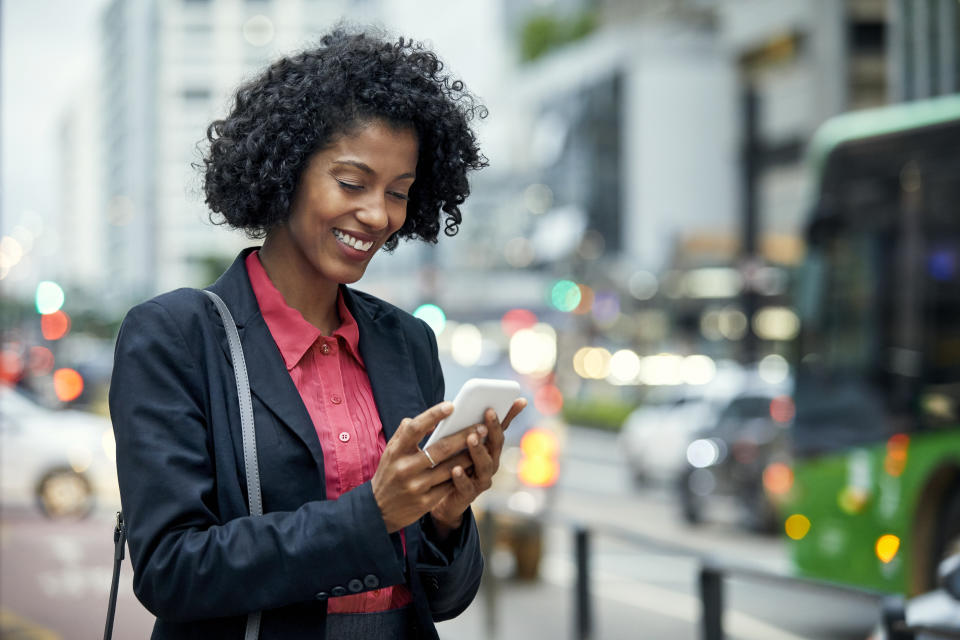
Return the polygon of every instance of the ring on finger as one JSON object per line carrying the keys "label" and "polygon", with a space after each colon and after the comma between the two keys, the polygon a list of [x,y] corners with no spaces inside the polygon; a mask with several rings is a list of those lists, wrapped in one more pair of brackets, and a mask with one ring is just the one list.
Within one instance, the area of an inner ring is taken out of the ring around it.
{"label": "ring on finger", "polygon": [[430,464],[431,469],[432,468],[436,467],[436,463],[426,449],[421,448],[420,450],[427,458]]}

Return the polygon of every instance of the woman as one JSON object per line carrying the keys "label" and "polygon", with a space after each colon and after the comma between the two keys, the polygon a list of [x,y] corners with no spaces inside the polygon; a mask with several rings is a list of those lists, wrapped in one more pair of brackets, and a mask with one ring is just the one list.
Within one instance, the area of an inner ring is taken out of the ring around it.
{"label": "woman", "polygon": [[110,403],[117,443],[118,470],[137,597],[157,616],[153,638],[242,638],[248,613],[262,611],[260,638],[437,638],[434,622],[459,615],[475,597],[483,567],[470,502],[487,488],[498,466],[505,428],[525,404],[518,399],[501,425],[491,410],[483,422],[422,451],[418,445],[449,412],[435,338],[427,325],[383,301],[344,286],[360,279],[375,252],[394,248],[399,238],[437,239],[442,210],[451,236],[462,218],[458,207],[469,193],[466,172],[486,165],[467,122],[484,111],[460,83],[442,74],[442,63],[420,44],[337,31],[323,38],[320,47],[279,61],[239,90],[231,114],[209,126],[204,186],[208,205],[225,223],[264,240],[262,247],[245,250],[211,289],[225,301],[239,329],[250,376],[264,516],[252,517],[248,512],[237,392],[224,327],[212,303],[199,291],[183,288],[138,305],[127,314],[118,338]]}

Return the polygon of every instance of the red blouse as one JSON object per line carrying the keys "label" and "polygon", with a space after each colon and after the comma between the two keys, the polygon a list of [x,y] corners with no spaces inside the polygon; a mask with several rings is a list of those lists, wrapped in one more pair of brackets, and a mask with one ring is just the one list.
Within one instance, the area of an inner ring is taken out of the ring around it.
{"label": "red blouse", "polygon": [[[338,294],[337,303],[341,326],[330,336],[323,336],[321,331],[304,319],[300,312],[287,305],[282,295],[269,278],[258,257],[258,251],[249,253],[245,264],[258,305],[295,385],[311,417],[323,451],[327,499],[334,499],[371,479],[387,444],[365,367],[359,352],[359,333],[357,323],[345,305],[342,294]],[[361,593],[329,598],[328,613],[354,613],[380,611],[402,607],[413,601],[410,591],[404,584]]]}

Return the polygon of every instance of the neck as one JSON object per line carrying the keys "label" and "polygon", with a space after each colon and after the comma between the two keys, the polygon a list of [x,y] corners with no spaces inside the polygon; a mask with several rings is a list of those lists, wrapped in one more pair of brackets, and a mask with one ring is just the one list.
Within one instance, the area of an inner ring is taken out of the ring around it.
{"label": "neck", "polygon": [[340,321],[337,307],[338,283],[320,277],[296,247],[291,244],[283,226],[268,235],[258,253],[261,263],[271,281],[281,294],[288,305],[300,312],[304,319],[316,327],[325,335],[330,335],[339,327]]}

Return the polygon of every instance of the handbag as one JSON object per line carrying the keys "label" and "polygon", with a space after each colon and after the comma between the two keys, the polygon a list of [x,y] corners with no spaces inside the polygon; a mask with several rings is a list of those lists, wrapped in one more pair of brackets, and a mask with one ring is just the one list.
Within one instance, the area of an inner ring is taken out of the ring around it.
{"label": "handbag", "polygon": [[[213,302],[222,319],[227,336],[238,390],[249,511],[251,516],[263,515],[258,462],[257,457],[252,403],[249,382],[242,347],[236,325],[226,305],[218,295],[208,290],[202,290]],[[121,510],[117,515],[114,533],[115,550],[113,573],[103,640],[111,640],[114,620],[120,570],[124,554],[124,547],[126,539],[126,524]],[[245,631],[244,640],[258,640],[262,612],[248,613]]]}

